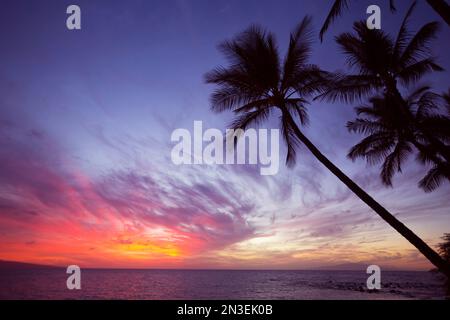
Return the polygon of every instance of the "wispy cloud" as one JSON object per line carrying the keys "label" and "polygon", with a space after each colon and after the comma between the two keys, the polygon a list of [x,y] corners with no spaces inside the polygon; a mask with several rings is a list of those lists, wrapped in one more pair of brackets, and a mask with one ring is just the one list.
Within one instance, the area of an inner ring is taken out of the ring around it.
{"label": "wispy cloud", "polygon": [[[170,160],[170,133],[177,128],[190,128],[194,120],[202,120],[207,125],[224,129],[231,115],[213,115],[209,110],[208,98],[211,88],[203,84],[202,73],[223,62],[215,45],[254,22],[267,26],[278,35],[282,46],[289,32],[300,19],[298,12],[322,13],[316,1],[295,1],[281,6],[275,2],[211,4],[177,1],[173,4],[141,1],[135,3],[111,2],[108,6],[88,1],[83,5],[97,20],[85,19],[87,32],[69,35],[60,25],[59,8],[30,4],[35,10],[23,10],[23,4],[11,1],[2,13],[0,33],[8,40],[0,54],[4,67],[0,76],[0,239],[0,259],[62,264],[77,263],[83,266],[139,267],[309,268],[352,262],[385,264],[405,268],[429,268],[428,264],[416,250],[360,201],[302,147],[295,169],[281,168],[277,176],[261,177],[256,166],[174,166]],[[425,171],[411,159],[404,174],[395,177],[393,189],[381,185],[376,167],[368,168],[362,160],[353,163],[346,158],[347,151],[359,137],[347,133],[344,123],[355,116],[352,107],[313,102],[310,106],[311,126],[304,129],[310,139],[331,159],[372,195],[433,246],[450,226],[448,194],[450,189],[448,184],[431,194],[425,194],[415,186]],[[314,46],[313,62],[331,70],[342,67],[342,56],[336,53],[336,45],[332,40]],[[448,85],[448,72],[434,78],[440,91]],[[398,16],[384,19],[387,30],[397,30]],[[448,43],[440,43],[438,52],[447,53]],[[351,26],[350,14],[342,22],[342,28]],[[448,57],[441,53],[443,65],[449,67]],[[430,12],[425,11],[422,20],[428,22]],[[448,36],[449,30],[443,30],[442,38]],[[35,31],[31,40],[30,27]]]}

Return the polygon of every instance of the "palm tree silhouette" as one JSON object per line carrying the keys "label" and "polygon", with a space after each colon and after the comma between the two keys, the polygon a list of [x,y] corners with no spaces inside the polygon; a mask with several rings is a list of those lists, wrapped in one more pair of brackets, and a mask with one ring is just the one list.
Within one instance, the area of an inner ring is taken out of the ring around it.
{"label": "palm tree silhouette", "polygon": [[392,186],[392,178],[395,172],[402,172],[402,164],[413,151],[414,146],[419,153],[418,158],[423,163],[431,162],[434,166],[420,182],[419,186],[428,192],[435,190],[445,178],[450,181],[450,164],[433,148],[433,144],[429,141],[431,137],[437,140],[443,135],[449,137],[448,134],[437,128],[450,126],[450,118],[438,112],[442,100],[441,96],[430,91],[428,86],[422,86],[410,94],[404,101],[408,108],[403,108],[404,104],[399,105],[390,95],[370,98],[370,105],[365,105],[355,108],[359,118],[346,124],[349,131],[361,133],[366,135],[364,139],[350,149],[348,157],[353,160],[360,157],[365,158],[369,164],[373,165],[383,161],[380,174],[382,182],[386,185]]}
{"label": "palm tree silhouette", "polygon": [[[424,178],[418,184],[426,191],[432,191],[438,187],[445,179],[450,179],[450,163],[448,155],[450,154],[450,97],[445,93],[440,96],[432,94],[416,102],[419,108],[424,103],[424,115],[418,127],[422,134],[422,138],[429,143],[425,148],[419,151],[418,159],[424,163],[432,163],[433,167],[428,172]],[[432,114],[442,105],[444,105],[444,113]],[[436,104],[437,100],[439,105]]]}
{"label": "palm tree silhouette", "polygon": [[[443,145],[446,149],[446,154],[450,153],[449,151],[450,147],[448,143],[450,143],[450,88],[447,93],[443,93],[441,97],[443,98],[446,114],[443,116],[433,117],[426,126],[427,129],[435,134],[439,134],[441,139],[447,144]],[[438,187],[443,179],[448,178],[450,174],[450,169],[447,160],[446,165],[438,165],[433,161],[429,155],[429,152],[421,152],[419,158],[424,162],[434,162],[434,166],[420,182],[420,186],[427,190],[432,190]],[[438,151],[432,146],[430,146],[433,156],[439,156]]]}
{"label": "palm tree silhouette", "polygon": [[230,41],[225,41],[219,47],[229,62],[229,67],[218,67],[205,75],[206,82],[218,85],[211,97],[212,110],[216,112],[231,110],[236,114],[236,118],[232,125],[244,129],[249,126],[260,124],[276,111],[280,112],[280,124],[283,138],[287,146],[287,165],[294,165],[297,146],[301,143],[329,170],[357,196],[411,243],[440,270],[450,277],[450,267],[437,253],[386,209],[382,206],[328,159],[304,134],[297,123],[298,120],[301,125],[307,125],[307,115],[306,104],[308,97],[317,92],[322,92],[324,84],[328,74],[320,70],[317,66],[308,64],[308,59],[311,52],[312,33],[310,26],[311,19],[307,16],[291,34],[287,54],[281,62],[274,35],[256,26],[251,27]]}
{"label": "palm tree silhouette", "polygon": [[[383,90],[383,99],[376,98],[371,102],[379,104],[383,102],[390,104],[390,110],[384,111],[384,120],[390,126],[396,126],[397,138],[401,132],[402,140],[398,140],[399,144],[393,144],[398,147],[393,154],[386,154],[384,169],[381,173],[383,181],[389,186],[393,171],[401,171],[399,159],[411,152],[410,144],[414,144],[420,153],[420,159],[424,162],[432,162],[435,166],[420,183],[421,187],[428,191],[434,190],[447,174],[447,167],[450,162],[450,147],[446,144],[450,139],[448,118],[438,115],[432,117],[429,113],[427,119],[417,119],[411,111],[411,104],[403,98],[398,87],[399,83],[404,87],[408,87],[420,80],[427,73],[443,70],[437,63],[431,52],[429,45],[430,41],[436,37],[439,25],[436,21],[424,25],[415,33],[409,32],[407,24],[416,5],[415,1],[407,12],[395,39],[380,30],[369,30],[362,21],[354,24],[354,33],[344,33],[336,38],[342,50],[347,56],[347,61],[350,68],[356,70],[356,74],[336,74],[332,87],[319,97],[332,101],[340,100],[346,102],[351,102],[366,97],[370,97]],[[377,136],[371,136],[349,155],[362,156],[358,151],[364,152],[363,146]],[[437,96],[427,92],[422,98],[428,104],[434,101]],[[428,90],[427,87],[417,90],[416,95]],[[405,129],[410,137],[405,140]],[[384,153],[387,148],[379,151]],[[379,107],[374,110],[382,111]],[[374,159],[368,158],[369,162]]]}
{"label": "palm tree silhouette", "polygon": [[438,65],[430,50],[429,43],[436,37],[439,27],[438,22],[431,22],[422,26],[416,33],[412,34],[407,28],[408,22],[415,7],[414,2],[406,14],[395,39],[381,30],[369,30],[363,21],[358,22],[354,24],[354,33],[348,32],[339,35],[336,40],[342,51],[347,57],[347,63],[350,69],[357,72],[353,74],[335,73],[333,86],[318,97],[332,101],[340,100],[349,103],[362,98],[372,96],[381,91],[391,94],[399,101],[403,100],[398,88],[398,83],[406,87],[415,84],[426,74],[435,71],[443,71],[442,67]]}
{"label": "palm tree silhouette", "polygon": [[[341,16],[344,10],[348,9],[349,3],[350,0],[334,0],[334,1],[329,13],[326,18],[322,27],[320,31],[320,38],[323,42],[324,33],[325,34],[333,22],[340,16]],[[450,7],[445,0],[427,0],[427,2],[446,22],[450,27]],[[389,3],[391,11],[396,11],[395,4],[395,0],[389,0]]]}

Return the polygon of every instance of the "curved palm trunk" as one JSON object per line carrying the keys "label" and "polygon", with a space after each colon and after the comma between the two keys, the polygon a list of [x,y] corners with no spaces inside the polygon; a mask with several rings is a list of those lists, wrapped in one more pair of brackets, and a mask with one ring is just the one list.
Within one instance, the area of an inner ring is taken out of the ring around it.
{"label": "curved palm trunk", "polygon": [[411,243],[413,245],[434,265],[450,279],[450,265],[444,261],[438,253],[437,253],[415,234],[367,193],[330,161],[327,157],[323,155],[317,147],[302,133],[289,113],[286,112],[285,115],[291,123],[298,138],[323,165],[329,170],[340,180],[356,195],[379,215],[384,220]]}
{"label": "curved palm trunk", "polygon": [[427,0],[427,3],[444,19],[449,26],[450,26],[450,5],[445,1],[447,0]]}

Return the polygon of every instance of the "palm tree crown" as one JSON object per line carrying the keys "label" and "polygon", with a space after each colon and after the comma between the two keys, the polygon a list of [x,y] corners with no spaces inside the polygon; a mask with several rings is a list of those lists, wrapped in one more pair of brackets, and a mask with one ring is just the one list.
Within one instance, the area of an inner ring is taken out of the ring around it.
{"label": "palm tree crown", "polygon": [[344,33],[335,38],[347,58],[347,65],[357,73],[351,74],[336,74],[333,87],[320,97],[333,101],[338,100],[346,102],[351,102],[375,95],[381,91],[389,92],[400,98],[398,83],[406,87],[414,84],[428,73],[435,71],[442,71],[443,69],[436,61],[430,50],[429,44],[436,36],[440,25],[436,22],[431,22],[424,25],[415,33],[411,33],[406,26],[415,7],[415,3],[412,4],[403,20],[399,31],[395,39],[381,30],[369,30],[363,21],[354,24],[354,33]]}
{"label": "palm tree crown", "polygon": [[366,135],[364,139],[354,146],[347,155],[353,160],[360,157],[365,158],[370,165],[383,162],[380,175],[384,184],[391,186],[393,175],[397,172],[401,172],[403,163],[412,152],[414,147],[419,151],[418,158],[423,163],[430,163],[434,166],[418,184],[426,191],[432,191],[438,187],[444,178],[450,180],[450,167],[440,154],[433,151],[429,141],[430,135],[435,139],[442,139],[442,130],[436,130],[436,124],[445,122],[449,125],[450,118],[439,112],[442,97],[430,91],[428,86],[422,86],[409,95],[405,100],[407,108],[400,106],[388,95],[370,98],[370,105],[359,106],[355,109],[359,117],[355,120],[347,123],[347,128],[351,131]]}
{"label": "palm tree crown", "polygon": [[230,63],[229,68],[218,67],[206,75],[206,82],[220,85],[211,96],[212,110],[216,112],[221,112],[225,110],[232,110],[237,116],[231,127],[244,129],[252,125],[257,125],[268,118],[274,109],[281,111],[280,119],[282,134],[287,146],[287,164],[291,166],[295,163],[298,140],[295,136],[290,117],[298,119],[303,126],[309,122],[306,106],[308,97],[321,88],[326,73],[314,65],[307,63],[311,50],[312,37],[310,17],[305,17],[291,34],[288,50],[285,58],[281,62],[274,35],[257,26],[252,26],[230,41],[223,42],[219,47]]}
{"label": "palm tree crown", "polygon": [[408,88],[430,72],[444,70],[438,64],[429,47],[430,41],[435,38],[439,27],[438,22],[431,22],[424,25],[415,33],[408,31],[408,22],[416,5],[414,1],[406,14],[395,39],[381,30],[369,30],[362,21],[354,25],[354,33],[343,33],[335,39],[347,57],[347,64],[356,73],[350,74],[336,73],[329,89],[319,97],[332,101],[339,100],[350,103],[368,97],[372,106],[359,107],[355,110],[361,115],[366,116],[348,124],[349,130],[367,134],[366,138],[352,148],[349,154],[350,158],[364,157],[371,164],[384,160],[381,172],[381,178],[386,185],[390,185],[393,174],[402,170],[402,164],[415,147],[419,152],[419,159],[424,163],[430,163],[434,166],[418,184],[426,191],[431,191],[437,188],[443,179],[449,176],[448,169],[450,162],[450,147],[446,144],[449,140],[448,119],[441,114],[435,113],[438,109],[437,102],[439,96],[430,92],[428,87],[419,88],[408,98],[403,97],[399,90]]}

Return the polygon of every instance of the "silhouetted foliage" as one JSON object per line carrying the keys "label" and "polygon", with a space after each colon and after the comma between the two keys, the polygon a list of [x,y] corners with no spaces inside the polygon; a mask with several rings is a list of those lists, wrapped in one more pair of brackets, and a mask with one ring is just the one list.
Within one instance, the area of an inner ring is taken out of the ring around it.
{"label": "silhouetted foliage", "polygon": [[[324,35],[335,20],[342,15],[344,11],[348,9],[349,3],[353,0],[334,0],[334,1],[328,14],[320,31],[320,38],[322,42]],[[443,0],[427,0],[427,3],[445,20],[448,25],[450,25],[450,6]],[[396,12],[395,1],[393,0],[389,0],[389,5],[392,12]]]}
{"label": "silhouetted foliage", "polygon": [[398,104],[390,95],[371,98],[370,105],[359,106],[355,109],[359,117],[355,120],[348,122],[347,127],[350,131],[365,135],[365,138],[351,149],[348,155],[353,161],[359,157],[365,158],[369,164],[373,165],[382,162],[380,175],[384,185],[392,186],[392,178],[395,172],[402,172],[402,165],[415,148],[418,153],[418,159],[423,163],[431,163],[433,166],[424,178],[419,182],[419,186],[426,191],[432,191],[438,187],[444,179],[450,180],[450,167],[447,161],[432,146],[432,141],[444,138],[448,139],[448,133],[444,134],[448,129],[438,130],[439,126],[445,127],[445,122],[450,128],[450,118],[439,112],[440,107],[443,100],[441,96],[430,91],[428,86],[422,86],[416,90],[405,99],[405,103]]}
{"label": "silhouetted foliage", "polygon": [[[367,61],[360,52],[376,48],[365,48],[366,37],[375,38],[375,44],[379,45],[378,40],[391,45],[389,38],[382,33],[367,33],[357,25],[357,29],[363,40],[355,38],[357,43],[349,44],[349,53],[355,56],[355,64],[360,64],[360,74],[353,76],[333,76],[308,63],[313,35],[310,26],[311,19],[307,16],[291,34],[287,54],[281,60],[274,35],[257,26],[252,26],[231,40],[223,42],[219,47],[230,64],[226,67],[218,67],[205,75],[206,83],[216,84],[216,88],[211,97],[211,107],[214,112],[233,111],[236,116],[231,127],[244,129],[250,126],[260,124],[276,112],[279,116],[282,135],[287,147],[286,164],[291,167],[295,162],[298,146],[302,144],[331,172],[356,195],[412,244],[439,269],[450,278],[450,268],[436,252],[368,194],[328,159],[304,134],[300,128],[308,123],[308,119],[306,106],[309,98],[318,93],[327,98],[336,94],[344,97],[348,93],[353,97],[360,87],[369,84],[369,90],[383,88],[383,80],[394,79],[394,76],[388,73],[385,65],[394,66],[384,60],[379,62],[376,57],[371,57],[374,61]],[[395,60],[403,62],[395,71],[397,76],[407,81],[415,80],[419,75],[431,70],[440,69],[431,57],[418,61],[419,54],[418,50],[423,50],[425,44],[434,33],[438,25],[431,23],[410,42],[406,42],[407,35],[402,33],[402,39],[396,42],[398,46],[397,51],[392,47],[392,51],[403,55]],[[352,80],[352,90],[344,90],[341,84]],[[375,75],[383,71],[382,77]],[[381,58],[387,58],[384,52]]]}
{"label": "silhouetted foliage", "polygon": [[337,100],[349,103],[366,98],[383,91],[399,96],[398,83],[406,87],[413,85],[430,72],[444,70],[438,64],[429,47],[430,42],[436,37],[439,26],[438,22],[431,22],[424,25],[415,33],[411,33],[407,27],[408,23],[415,6],[415,2],[409,9],[395,38],[381,30],[369,30],[363,21],[354,24],[354,33],[347,32],[338,36],[336,40],[342,51],[346,55],[348,68],[356,73],[339,73],[335,74],[334,85],[325,93],[319,97],[333,102]]}
{"label": "silhouetted foliage", "polygon": [[450,233],[445,233],[443,237],[442,238],[443,242],[438,245],[438,251],[442,258],[448,262],[450,262]]}
{"label": "silhouetted foliage", "polygon": [[358,113],[364,117],[348,124],[349,130],[366,135],[365,139],[351,149],[349,158],[365,157],[370,165],[382,162],[381,179],[387,185],[391,185],[394,172],[402,172],[402,165],[412,151],[414,146],[418,152],[418,159],[425,164],[432,164],[432,168],[418,184],[426,191],[431,191],[437,188],[443,180],[449,178],[450,149],[448,145],[450,135],[449,118],[438,111],[443,99],[426,87],[417,88],[407,99],[402,96],[399,89],[407,89],[419,81],[425,75],[435,71],[442,71],[430,49],[429,44],[436,36],[439,26],[437,22],[431,22],[424,25],[415,33],[408,31],[408,23],[416,5],[414,1],[407,12],[395,38],[381,30],[369,30],[362,21],[355,24],[353,33],[344,33],[335,38],[346,56],[348,65],[353,74],[335,73],[329,89],[318,97],[333,102],[337,100],[348,103],[369,98],[371,104],[356,109]]}
{"label": "silhouetted foliage", "polygon": [[287,116],[298,119],[301,125],[308,125],[307,99],[322,89],[328,74],[315,65],[309,64],[313,34],[311,30],[311,17],[306,17],[290,35],[289,47],[286,56],[281,61],[274,35],[257,26],[252,26],[240,34],[233,40],[224,42],[218,47],[225,56],[230,64],[229,68],[219,67],[210,72],[205,76],[206,82],[219,85],[211,97],[212,111],[219,112],[231,109],[237,116],[230,126],[235,129],[239,128],[244,129],[252,125],[257,125],[266,120],[276,110],[281,111],[280,122],[283,137],[287,146],[286,164],[291,167],[295,162],[297,149],[299,141],[294,132],[293,124]]}

